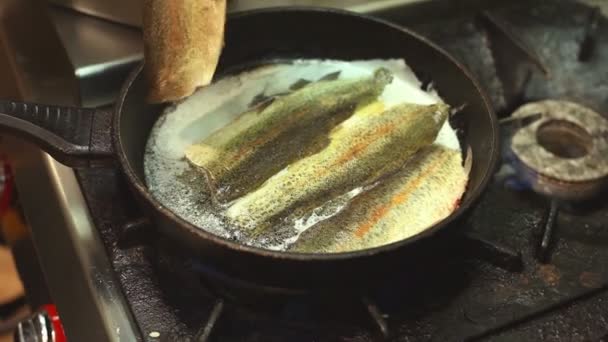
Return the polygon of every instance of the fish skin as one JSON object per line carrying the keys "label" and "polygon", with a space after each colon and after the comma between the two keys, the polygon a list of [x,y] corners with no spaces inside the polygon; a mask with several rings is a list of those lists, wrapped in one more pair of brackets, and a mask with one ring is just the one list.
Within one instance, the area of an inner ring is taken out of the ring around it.
{"label": "fish skin", "polygon": [[338,79],[341,73],[341,71],[337,71],[328,74],[320,78],[319,81],[335,80]]}
{"label": "fish skin", "polygon": [[293,161],[319,150],[328,143],[327,134],[333,127],[351,115],[359,105],[373,102],[393,79],[392,75],[387,69],[379,68],[372,76],[363,78],[315,82],[282,97],[278,97],[262,109],[255,108],[244,113],[219,131],[214,133],[200,143],[188,147],[185,152],[186,159],[206,176],[208,187],[216,204],[222,204],[233,200],[258,187],[261,183]]}
{"label": "fish skin", "polygon": [[449,107],[445,104],[421,105],[408,103],[395,106],[385,111],[363,110],[357,112],[331,131],[329,145],[318,153],[297,161],[266,181],[260,188],[238,199],[227,209],[225,214],[229,222],[250,232],[254,236],[269,228],[271,221],[286,212],[312,205],[316,202],[343,194],[357,187],[370,184],[387,174],[397,171],[419,148],[432,144],[448,115]]}
{"label": "fish skin", "polygon": [[434,144],[420,151],[397,173],[386,178],[374,188],[355,197],[344,209],[334,216],[311,227],[302,233],[296,242],[289,247],[287,251],[311,253],[332,253],[353,251],[385,245],[415,235],[448,216],[456,209],[458,202],[465,190],[468,178],[462,164],[461,152]]}

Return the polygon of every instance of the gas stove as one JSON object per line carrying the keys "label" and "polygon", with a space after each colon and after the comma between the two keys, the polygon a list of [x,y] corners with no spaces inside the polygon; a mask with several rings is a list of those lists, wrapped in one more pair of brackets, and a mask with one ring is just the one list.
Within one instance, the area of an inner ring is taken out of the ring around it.
{"label": "gas stove", "polygon": [[[600,117],[608,118],[608,22],[605,9],[578,2],[554,0],[550,1],[493,2],[492,8],[471,0],[457,10],[447,2],[404,1],[390,6],[369,7],[372,14],[411,28],[437,43],[473,72],[490,97],[501,122],[503,159],[484,195],[462,224],[464,233],[442,241],[444,247],[414,272],[402,273],[395,261],[395,270],[364,291],[346,288],[338,294],[333,291],[312,293],[280,288],[270,288],[227,277],[184,254],[156,230],[137,209],[117,169],[70,170],[57,164],[44,155],[40,160],[50,172],[34,183],[25,176],[36,177],[30,163],[17,159],[17,166],[25,170],[17,185],[21,193],[36,189],[42,194],[38,200],[22,198],[52,298],[56,303],[69,340],[78,341],[475,341],[601,340],[608,337],[608,203],[602,200],[601,183],[583,195],[578,183],[543,174],[529,158],[527,149],[513,148],[518,133],[527,132],[538,138],[531,141],[567,161],[593,154],[593,142],[608,139]],[[596,119],[599,127],[585,127],[586,118],[575,127],[549,124],[563,117],[561,101],[556,114],[542,105],[545,100],[567,101],[577,108],[570,121],[583,114]],[[107,65],[114,81],[137,58],[139,51],[133,50],[128,57]],[[40,204],[41,199],[59,211],[40,217],[30,204]],[[74,14],[53,9],[55,21]],[[44,242],[53,240],[62,247],[59,251]],[[561,191],[542,182],[550,178]],[[138,36],[135,30],[125,29],[134,40]],[[105,72],[94,72],[95,79],[103,79]],[[526,105],[541,105],[528,111]]]}

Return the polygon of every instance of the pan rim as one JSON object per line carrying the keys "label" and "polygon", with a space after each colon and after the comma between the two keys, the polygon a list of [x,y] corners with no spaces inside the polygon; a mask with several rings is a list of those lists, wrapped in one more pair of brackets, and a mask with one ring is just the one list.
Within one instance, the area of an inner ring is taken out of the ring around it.
{"label": "pan rim", "polygon": [[461,217],[479,198],[487,186],[496,168],[499,154],[499,147],[498,120],[487,95],[478,82],[464,66],[443,49],[417,33],[411,30],[385,20],[371,16],[350,11],[330,8],[306,6],[294,6],[286,7],[276,7],[248,10],[233,13],[228,15],[227,21],[249,16],[260,14],[309,12],[345,16],[382,25],[402,33],[420,41],[436,51],[460,69],[480,96],[490,120],[491,131],[487,133],[492,154],[489,159],[487,172],[483,176],[477,188],[469,193],[465,190],[470,197],[447,217],[419,233],[398,241],[376,247],[354,251],[335,253],[303,253],[271,250],[242,244],[226,238],[216,235],[196,226],[177,215],[159,201],[150,193],[144,180],[140,180],[131,166],[125,153],[119,127],[125,100],[133,83],[142,73],[146,61],[139,64],[131,73],[121,89],[120,95],[114,109],[114,116],[112,125],[114,130],[113,142],[119,162],[120,168],[134,188],[145,201],[162,215],[174,223],[175,229],[181,229],[198,238],[203,238],[219,246],[235,252],[243,253],[283,260],[304,262],[333,261],[362,258],[391,252],[411,244],[431,237]]}

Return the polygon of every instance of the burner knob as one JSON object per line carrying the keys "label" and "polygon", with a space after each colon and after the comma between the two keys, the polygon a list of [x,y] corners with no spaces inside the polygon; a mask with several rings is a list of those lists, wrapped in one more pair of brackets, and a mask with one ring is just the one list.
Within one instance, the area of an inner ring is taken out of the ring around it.
{"label": "burner knob", "polygon": [[42,309],[34,314],[29,318],[20,322],[14,334],[14,342],[67,342],[55,308],[51,305],[47,305]]}

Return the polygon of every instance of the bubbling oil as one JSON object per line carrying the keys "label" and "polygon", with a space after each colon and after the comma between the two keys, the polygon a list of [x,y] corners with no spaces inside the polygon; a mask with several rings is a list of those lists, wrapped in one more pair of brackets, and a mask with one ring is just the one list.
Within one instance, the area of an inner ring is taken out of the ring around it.
{"label": "bubbling oil", "polygon": [[[441,100],[436,92],[420,90],[421,83],[402,59],[387,60],[346,61],[328,60],[295,60],[290,63],[263,66],[221,79],[209,86],[201,89],[188,98],[166,109],[154,125],[147,143],[144,159],[145,178],[150,192],[161,204],[185,220],[210,233],[246,244],[273,250],[285,250],[305,230],[315,224],[334,215],[345,207],[352,198],[365,189],[358,188],[327,202],[305,215],[285,221],[285,225],[272,230],[272,233],[253,239],[248,238],[237,229],[227,224],[222,215],[222,209],[212,205],[203,176],[189,165],[184,156],[187,147],[200,141],[233,120],[237,116],[246,110],[254,98],[261,94],[274,94],[287,92],[291,85],[301,80],[316,80],[328,74],[340,71],[339,78],[353,78],[369,76],[380,66],[393,72],[394,79],[384,90],[379,99],[388,107],[405,102],[421,104],[433,104]],[[460,145],[454,130],[446,120],[434,142],[460,151]]]}

